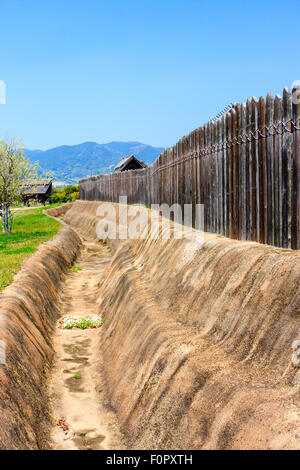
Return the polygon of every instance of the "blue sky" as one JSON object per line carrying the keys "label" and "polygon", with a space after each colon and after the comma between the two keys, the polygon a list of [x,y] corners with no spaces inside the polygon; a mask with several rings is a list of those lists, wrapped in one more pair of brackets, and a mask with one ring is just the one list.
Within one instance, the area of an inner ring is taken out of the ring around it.
{"label": "blue sky", "polygon": [[284,86],[290,86],[294,80],[300,80],[299,39],[299,23],[300,1],[261,1],[139,0],[59,0],[0,0],[1,25],[0,32],[1,49],[0,80],[5,81],[7,89],[7,105],[0,105],[0,136],[6,132],[21,139],[27,147],[44,149],[64,144],[72,145],[86,141],[108,142],[113,140],[136,141],[166,147],[173,145],[178,139],[211,118],[232,101],[245,101],[248,97],[264,95],[268,92],[281,93]]}

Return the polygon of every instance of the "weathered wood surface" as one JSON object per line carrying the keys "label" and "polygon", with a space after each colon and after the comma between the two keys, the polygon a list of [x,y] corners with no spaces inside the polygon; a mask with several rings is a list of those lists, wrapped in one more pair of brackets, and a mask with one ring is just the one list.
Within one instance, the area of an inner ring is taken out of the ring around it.
{"label": "weathered wood surface", "polygon": [[241,104],[237,104],[231,109],[179,140],[177,144],[162,153],[152,165],[144,169],[91,177],[80,181],[80,199],[118,202],[120,196],[126,196],[129,204],[135,203],[150,206],[154,204],[179,204],[184,215],[184,204],[192,204],[192,225],[196,226],[196,204],[204,204],[204,230],[224,235],[236,239],[256,241],[285,248],[300,249],[300,91],[284,89],[282,97],[268,93],[266,100],[262,97],[258,100],[254,97]]}

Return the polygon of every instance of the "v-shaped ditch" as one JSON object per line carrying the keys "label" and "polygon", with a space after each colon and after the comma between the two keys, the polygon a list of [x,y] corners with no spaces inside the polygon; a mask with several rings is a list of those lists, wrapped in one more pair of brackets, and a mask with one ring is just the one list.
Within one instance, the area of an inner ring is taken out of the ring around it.
{"label": "v-shaped ditch", "polygon": [[[94,450],[120,448],[121,444],[117,426],[113,416],[101,403],[101,360],[99,356],[98,341],[101,328],[63,328],[71,323],[59,320],[54,345],[56,355],[49,385],[49,397],[53,416],[52,447],[56,449],[67,449]],[[110,260],[111,256],[109,248],[99,243],[91,242],[83,242],[83,249],[76,263],[77,268],[73,268],[66,280],[61,297],[61,314],[77,320],[90,318],[98,320],[96,316],[104,317],[106,313],[98,312],[97,295],[99,291],[99,285],[105,269]]]}

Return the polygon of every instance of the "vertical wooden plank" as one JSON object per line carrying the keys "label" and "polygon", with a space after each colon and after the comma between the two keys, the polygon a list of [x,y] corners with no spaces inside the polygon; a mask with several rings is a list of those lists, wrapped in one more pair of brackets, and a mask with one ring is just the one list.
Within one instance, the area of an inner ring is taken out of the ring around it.
{"label": "vertical wooden plank", "polygon": [[210,230],[210,217],[209,196],[209,190],[210,186],[209,175],[209,127],[208,123],[206,124],[205,125],[205,175],[205,202],[206,224],[206,231],[209,232]]}
{"label": "vertical wooden plank", "polygon": [[161,195],[160,186],[161,179],[160,178],[160,170],[159,172],[161,158],[161,154],[160,154],[156,162],[156,171],[155,175],[156,187],[156,202],[159,206],[160,204],[160,199]]}
{"label": "vertical wooden plank", "polygon": [[159,170],[160,178],[160,204],[165,203],[165,177],[166,173],[164,169],[165,164],[166,160],[166,151],[164,151],[161,156],[160,167],[160,172]]}
{"label": "vertical wooden plank", "polygon": [[122,171],[122,178],[123,196],[127,196],[127,203],[129,203],[130,191],[130,183],[127,179],[127,175],[125,170],[123,173]]}
{"label": "vertical wooden plank", "polygon": [[190,200],[190,204],[192,204],[192,218],[191,222],[192,226],[194,226],[195,216],[195,198],[194,183],[195,185],[194,178],[194,159],[193,157],[195,149],[195,131],[192,131],[189,135],[189,151],[190,155],[189,164],[189,168],[190,190],[190,194],[189,198]]}
{"label": "vertical wooden plank", "polygon": [[203,177],[204,173],[203,156],[204,144],[204,131],[203,127],[200,127],[199,132],[199,156],[198,161],[199,159],[199,169],[198,184],[198,188],[200,197],[199,202],[200,204],[204,204],[204,181]]}
{"label": "vertical wooden plank", "polygon": [[227,232],[226,227],[227,202],[227,181],[226,177],[227,161],[227,149],[226,144],[227,134],[227,130],[226,117],[223,113],[222,120],[222,200],[223,222],[223,234],[225,237]]}
{"label": "vertical wooden plank", "polygon": [[292,213],[291,236],[291,245],[292,249],[300,249],[300,105],[299,101],[300,96],[300,92],[299,88],[294,88],[292,98],[292,115],[294,131],[293,134],[293,150],[292,163],[293,167],[292,184],[292,200],[291,209]]}
{"label": "vertical wooden plank", "polygon": [[[170,205],[170,200],[169,181],[169,168],[166,168],[164,171],[164,180],[163,178],[164,184],[164,201],[165,199],[166,204]],[[169,162],[169,149],[166,149],[165,154],[165,165],[168,166]]]}
{"label": "vertical wooden plank", "polygon": [[208,190],[209,186],[208,175],[208,140],[207,136],[208,132],[208,127],[206,123],[204,126],[204,157],[203,161],[204,171],[204,195],[205,217],[205,231],[209,232],[209,216],[208,197]]}
{"label": "vertical wooden plank", "polygon": [[156,161],[155,181],[156,202],[159,206],[160,202],[160,176],[159,172],[160,160],[160,154],[158,158]]}
{"label": "vertical wooden plank", "polygon": [[209,207],[209,152],[208,145],[209,147],[208,141],[209,143],[208,136],[208,124],[207,122],[204,126],[204,139],[205,145],[204,162],[205,186],[204,193],[205,215],[205,231],[210,232],[209,217],[209,212],[210,214]]}
{"label": "vertical wooden plank", "polygon": [[[290,163],[292,151],[291,146],[292,139],[290,131],[285,131],[283,135],[282,150],[282,247],[287,249],[291,247],[291,209],[291,203],[290,190],[291,186],[289,182],[290,170]],[[291,121],[291,93],[286,87],[283,92],[283,124],[287,129],[291,129],[290,119]]]}
{"label": "vertical wooden plank", "polygon": [[164,203],[164,182],[165,172],[162,167],[164,166],[165,162],[165,150],[161,155],[159,167],[159,172],[160,190],[160,204]]}
{"label": "vertical wooden plank", "polygon": [[214,195],[215,184],[214,153],[214,122],[210,121],[210,203],[211,213],[210,217],[211,227],[211,232],[215,234],[215,208],[214,206],[215,202],[214,198],[215,194]]}
{"label": "vertical wooden plank", "polygon": [[160,154],[158,158],[157,167],[156,180],[157,178],[157,199],[159,206],[161,203],[161,174],[160,169],[162,157],[162,154]]}
{"label": "vertical wooden plank", "polygon": [[[184,192],[183,183],[183,178],[182,165],[180,162],[178,165],[178,176],[179,180],[178,195],[178,201],[182,211],[182,215],[183,213],[183,190]],[[183,154],[183,139],[180,139],[178,145],[178,160],[180,160],[182,158]]]}
{"label": "vertical wooden plank", "polygon": [[185,168],[186,174],[186,204],[191,204],[192,200],[191,195],[192,195],[191,178],[191,161],[190,157],[191,153],[191,133],[187,136],[186,143],[186,170]]}
{"label": "vertical wooden plank", "polygon": [[153,162],[151,165],[147,167],[147,178],[148,196],[148,200],[147,204],[150,208],[153,203],[152,182],[152,177],[151,177],[153,170]]}
{"label": "vertical wooden plank", "polygon": [[[178,204],[179,204],[179,194],[178,196],[179,188],[179,181],[178,168],[178,164],[176,163],[174,167],[175,175],[175,186],[176,184],[175,191],[175,203]],[[175,151],[174,158],[177,163],[178,157],[178,144],[179,146],[178,142],[175,147]]]}
{"label": "vertical wooden plank", "polygon": [[189,199],[191,204],[194,206],[193,191],[193,161],[194,141],[194,131],[189,134],[189,170],[190,188]]}
{"label": "vertical wooden plank", "polygon": [[204,206],[204,230],[207,231],[207,211],[205,195],[206,195],[206,180],[205,163],[205,159],[206,135],[206,126],[205,124],[202,128],[202,149],[203,147],[201,159],[202,167],[202,202]]}
{"label": "vertical wooden plank", "polygon": [[134,202],[133,196],[134,192],[134,182],[132,176],[131,178],[131,174],[130,170],[127,170],[126,174],[127,178],[127,182],[129,179],[130,183],[130,204],[133,204]]}
{"label": "vertical wooden plank", "polygon": [[143,181],[145,193],[145,206],[150,206],[149,201],[149,176],[148,178],[149,172],[149,167],[147,167],[146,169],[145,167]]}
{"label": "vertical wooden plank", "polygon": [[186,156],[187,146],[186,147],[187,140],[185,135],[182,139],[182,145],[181,162],[180,166],[182,179],[182,206],[183,222],[184,220],[184,216],[185,210],[184,206],[186,202],[186,189],[187,185],[186,178],[186,165],[184,161],[184,157]]}
{"label": "vertical wooden plank", "polygon": [[193,181],[193,175],[194,169],[193,165],[194,139],[194,131],[190,133],[189,138],[189,166],[190,189],[190,196],[189,194],[190,204],[192,204],[192,217],[191,224],[193,227],[193,222],[195,219],[194,209],[195,205],[194,202]]}
{"label": "vertical wooden plank", "polygon": [[251,101],[249,98],[246,103],[246,176],[246,235],[246,240],[251,240],[251,181],[251,160],[252,162],[251,155],[251,133],[252,111]]}
{"label": "vertical wooden plank", "polygon": [[260,96],[259,101],[259,115],[258,124],[260,132],[259,136],[258,147],[258,169],[259,181],[258,185],[259,201],[259,233],[258,235],[260,243],[266,243],[267,237],[267,188],[266,182],[267,174],[266,170],[267,168],[267,149],[266,145],[267,143],[266,138],[267,134],[266,125],[266,104],[264,98]]}
{"label": "vertical wooden plank", "polygon": [[188,157],[189,157],[190,149],[190,135],[188,135],[185,140],[185,153],[184,158],[185,156],[185,204],[190,204],[190,196],[191,192],[190,187],[190,161]]}
{"label": "vertical wooden plank", "polygon": [[216,147],[217,141],[217,121],[213,121],[213,153],[212,151],[213,158],[213,176],[212,174],[213,182],[213,225],[214,233],[218,233],[218,205],[217,200],[218,180],[218,176],[217,155],[217,151]]}
{"label": "vertical wooden plank", "polygon": [[195,229],[196,223],[196,215],[197,193],[197,160],[196,156],[197,152],[197,129],[192,132],[191,137],[191,149],[192,153],[191,166],[191,189],[192,193],[191,196],[193,212],[192,213],[192,225]]}
{"label": "vertical wooden plank", "polygon": [[208,136],[207,134],[208,140],[207,144],[208,146],[208,173],[207,171],[208,177],[208,217],[209,229],[208,227],[209,232],[213,232],[212,221],[212,167],[212,162],[211,164],[212,156],[212,150],[211,146],[212,138],[212,124],[210,121],[208,124]]}
{"label": "vertical wooden plank", "polygon": [[149,190],[148,193],[148,205],[151,207],[154,202],[153,201],[153,179],[152,175],[154,170],[154,164],[152,163],[147,169],[147,178]]}
{"label": "vertical wooden plank", "polygon": [[140,170],[135,170],[134,175],[135,173],[135,203],[139,204],[140,201],[139,200],[138,188],[139,184],[139,176]]}
{"label": "vertical wooden plank", "polygon": [[132,184],[132,192],[131,203],[134,204],[136,203],[135,195],[136,183],[136,177],[135,175],[136,171],[134,170],[129,170],[128,172],[128,176],[131,180]]}
{"label": "vertical wooden plank", "polygon": [[145,205],[149,207],[151,206],[151,204],[150,197],[151,199],[150,192],[150,187],[149,174],[151,170],[151,166],[148,166],[145,170],[145,175],[144,179],[145,183],[144,183],[146,188],[146,192]]}
{"label": "vertical wooden plank", "polygon": [[170,150],[170,161],[171,169],[170,167],[171,179],[170,183],[171,185],[171,190],[170,188],[171,194],[171,204],[173,205],[175,202],[175,175],[174,168],[173,163],[174,165],[174,159],[175,145],[173,145],[173,146]]}
{"label": "vertical wooden plank", "polygon": [[162,162],[162,154],[160,154],[158,158],[157,171],[156,175],[157,181],[157,196],[158,204],[160,205],[162,201],[161,199],[162,195],[161,186],[162,175],[161,174],[160,169]]}
{"label": "vertical wooden plank", "polygon": [[[197,189],[197,204],[202,204],[201,197],[201,186],[202,184],[201,167],[201,128],[198,128],[197,133],[198,137],[197,146],[197,156],[196,160],[197,170],[197,179],[196,183]],[[200,221],[198,221],[199,225]]]}
{"label": "vertical wooden plank", "polygon": [[218,195],[217,193],[218,201],[218,233],[221,234],[223,233],[223,222],[222,199],[222,175],[223,177],[222,170],[222,120],[219,118],[217,122],[217,155],[218,177]]}
{"label": "vertical wooden plank", "polygon": [[151,165],[151,170],[149,176],[151,184],[151,198],[150,196],[151,201],[151,205],[153,205],[155,204],[154,187],[154,178],[155,162]]}
{"label": "vertical wooden plank", "polygon": [[251,209],[252,213],[251,218],[252,223],[251,226],[251,241],[258,241],[258,234],[259,230],[258,223],[258,214],[259,210],[258,205],[258,170],[258,146],[257,135],[256,131],[258,127],[258,102],[255,96],[251,99],[252,103],[252,123],[251,128],[252,132],[251,153],[252,157],[251,162]]}
{"label": "vertical wooden plank", "polygon": [[208,158],[207,141],[207,125],[206,123],[203,127],[203,141],[204,145],[203,150],[203,198],[205,218],[205,231],[209,231],[208,228],[208,174],[207,169],[208,165],[207,162]]}
{"label": "vertical wooden plank", "polygon": [[230,180],[230,146],[229,141],[231,137],[231,117],[229,113],[226,113],[225,117],[226,125],[226,166],[225,170],[226,192],[226,233],[225,233],[227,237],[230,237],[230,193],[231,189]]}
{"label": "vertical wooden plank", "polygon": [[212,207],[211,218],[212,232],[215,233],[215,152],[214,148],[215,142],[215,122],[211,122],[211,157],[210,161],[211,165],[211,209]]}
{"label": "vertical wooden plank", "polygon": [[218,143],[218,120],[216,120],[214,125],[215,129],[214,148],[214,159],[215,165],[214,163],[215,173],[215,233],[220,233],[220,228],[219,223],[220,219],[219,214],[219,164]]}
{"label": "vertical wooden plank", "polygon": [[232,190],[232,200],[231,205],[232,203],[231,209],[232,213],[231,232],[231,238],[237,239],[238,214],[238,203],[237,205],[238,197],[238,191],[237,168],[237,163],[238,155],[236,142],[237,134],[237,113],[235,109],[231,109],[232,129],[232,133],[231,137],[232,143],[232,172],[231,176]]}
{"label": "vertical wooden plank", "polygon": [[273,189],[273,174],[274,152],[273,136],[274,130],[273,131],[274,115],[274,99],[271,93],[268,93],[266,102],[267,112],[267,126],[269,130],[268,134],[267,143],[267,202],[268,220],[268,224],[267,243],[270,245],[274,245],[274,205],[273,198],[274,200]]}
{"label": "vertical wooden plank", "polygon": [[170,150],[170,183],[171,201],[171,205],[173,205],[175,201],[175,175],[173,163],[174,163],[174,150],[175,146],[172,146]]}
{"label": "vertical wooden plank", "polygon": [[275,99],[274,108],[274,123],[277,129],[275,137],[275,148],[274,171],[274,242],[275,246],[280,247],[281,245],[281,232],[282,234],[281,211],[282,202],[281,195],[282,193],[281,180],[282,140],[282,101],[280,96],[276,95]]}
{"label": "vertical wooden plank", "polygon": [[158,181],[157,176],[157,158],[153,166],[152,180],[153,190],[153,202],[154,204],[158,204],[157,195],[158,195],[157,184]]}
{"label": "vertical wooden plank", "polygon": [[240,165],[241,177],[241,186],[240,190],[241,196],[240,194],[241,202],[241,240],[247,240],[246,233],[246,148],[247,144],[246,139],[246,104],[242,102],[241,111],[241,132],[240,130],[241,138]]}
{"label": "vertical wooden plank", "polygon": [[232,141],[233,133],[233,127],[235,120],[235,112],[231,109],[228,114],[229,114],[228,138],[228,152],[229,174],[229,199],[228,203],[229,207],[229,237],[234,239],[234,227],[233,229],[234,221],[234,204],[233,200],[234,194],[233,183],[234,185],[233,170],[233,151],[234,153]]}
{"label": "vertical wooden plank", "polygon": [[241,137],[242,133],[242,108],[241,104],[236,104],[235,108],[236,112],[237,119],[236,138],[236,183],[237,187],[236,194],[237,198],[236,203],[237,212],[236,219],[236,227],[237,239],[242,240],[242,221],[241,223],[242,217],[242,176],[241,167],[242,145]]}
{"label": "vertical wooden plank", "polygon": [[162,156],[162,160],[161,164],[163,168],[162,167],[161,176],[161,191],[162,195],[161,200],[162,203],[168,203],[167,200],[166,187],[167,181],[166,183],[167,170],[165,169],[164,168],[167,163],[167,150],[165,150]]}
{"label": "vertical wooden plank", "polygon": [[186,180],[187,176],[186,171],[186,164],[184,160],[185,155],[186,157],[187,149],[187,139],[185,135],[182,139],[182,147],[181,162],[180,167],[182,175],[182,208],[183,220],[184,222],[185,207],[184,207],[186,203],[186,194],[188,182]]}
{"label": "vertical wooden plank", "polygon": [[150,198],[151,200],[151,205],[155,204],[154,203],[154,168],[155,170],[154,162],[151,166],[151,170],[149,174],[149,176],[151,184],[151,194]]}
{"label": "vertical wooden plank", "polygon": [[142,169],[141,168],[138,172],[137,189],[138,199],[138,203],[142,205],[145,205],[145,189],[143,183],[143,178],[144,170]]}
{"label": "vertical wooden plank", "polygon": [[217,121],[214,121],[213,126],[213,171],[214,169],[213,178],[213,184],[214,182],[213,189],[214,211],[214,233],[219,233],[218,230],[218,169],[217,160],[218,156],[217,151]]}
{"label": "vertical wooden plank", "polygon": [[170,207],[172,205],[172,201],[171,184],[171,166],[170,168],[171,152],[170,154],[171,149],[169,148],[167,151],[167,156],[166,163],[168,166],[169,167],[165,170],[166,176],[166,182],[165,195],[167,203]]}
{"label": "vertical wooden plank", "polygon": [[149,190],[149,196],[148,205],[151,207],[153,203],[154,205],[153,198],[153,179],[152,175],[154,170],[153,164],[149,167],[148,168],[148,174]]}
{"label": "vertical wooden plank", "polygon": [[196,205],[198,201],[198,190],[197,181],[198,175],[197,177],[198,171],[198,153],[199,137],[199,133],[197,128],[193,133],[193,152],[192,169],[193,191],[193,207],[194,205],[193,214],[193,227],[196,227]]}
{"label": "vertical wooden plank", "polygon": [[173,165],[174,157],[174,147],[173,145],[170,149],[170,172],[170,204],[173,205],[174,203],[174,198],[175,196],[174,191],[175,187],[174,174],[174,169]]}

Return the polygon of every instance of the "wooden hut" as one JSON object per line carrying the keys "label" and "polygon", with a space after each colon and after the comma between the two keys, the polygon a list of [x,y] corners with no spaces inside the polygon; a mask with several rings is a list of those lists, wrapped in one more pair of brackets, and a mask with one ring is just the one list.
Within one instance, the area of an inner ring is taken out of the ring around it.
{"label": "wooden hut", "polygon": [[147,166],[144,162],[140,161],[132,154],[128,156],[123,158],[117,165],[114,169],[114,172],[120,172],[128,170],[134,170],[146,168]]}
{"label": "wooden hut", "polygon": [[52,192],[52,179],[41,179],[39,180],[29,180],[25,182],[20,192],[24,205],[29,205],[29,201],[33,199],[38,200],[41,204],[45,204],[46,201],[50,196]]}

